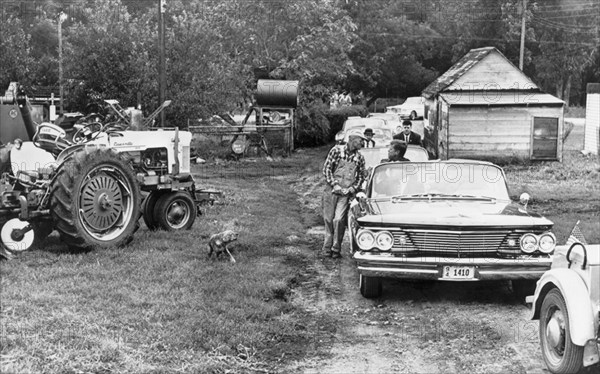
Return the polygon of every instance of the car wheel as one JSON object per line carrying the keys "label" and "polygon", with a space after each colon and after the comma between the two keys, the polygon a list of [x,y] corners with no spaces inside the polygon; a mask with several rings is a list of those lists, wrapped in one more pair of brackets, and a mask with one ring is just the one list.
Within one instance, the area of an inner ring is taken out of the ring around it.
{"label": "car wheel", "polygon": [[415,120],[417,117],[417,113],[414,111],[413,110],[410,114],[410,118],[411,120]]}
{"label": "car wheel", "polygon": [[535,293],[536,285],[536,280],[521,279],[519,280],[512,280],[511,283],[513,291],[515,295],[520,302],[524,302],[526,297]]}
{"label": "car wheel", "polygon": [[370,277],[359,274],[359,284],[361,295],[366,298],[377,298],[381,296],[382,292],[382,283],[381,278],[377,277]]}
{"label": "car wheel", "polygon": [[560,291],[556,287],[548,292],[543,301],[541,308],[539,333],[543,358],[549,370],[553,373],[575,373],[580,371],[582,367],[584,347],[576,345],[571,341],[569,316],[565,301]]}

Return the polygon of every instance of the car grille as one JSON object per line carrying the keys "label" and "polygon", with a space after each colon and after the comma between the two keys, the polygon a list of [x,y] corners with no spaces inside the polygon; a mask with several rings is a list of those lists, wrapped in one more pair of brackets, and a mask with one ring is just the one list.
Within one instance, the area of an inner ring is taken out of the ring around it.
{"label": "car grille", "polygon": [[[513,256],[521,254],[519,244],[519,240],[522,234],[532,231],[518,230],[482,230],[462,231],[440,230],[409,229],[399,232],[393,232],[394,240],[392,251],[399,251],[404,252],[417,251],[421,255],[428,253],[439,255],[461,257],[497,257]],[[515,245],[509,246],[510,239],[514,240]],[[407,244],[401,245],[402,237]]]}

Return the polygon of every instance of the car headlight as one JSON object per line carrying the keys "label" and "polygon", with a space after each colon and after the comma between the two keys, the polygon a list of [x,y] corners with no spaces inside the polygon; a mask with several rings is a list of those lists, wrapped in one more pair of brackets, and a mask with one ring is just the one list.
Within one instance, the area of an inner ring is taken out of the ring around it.
{"label": "car headlight", "polygon": [[521,250],[526,253],[533,253],[538,247],[538,237],[533,234],[529,233],[522,236],[520,242]]}
{"label": "car headlight", "polygon": [[539,241],[539,250],[544,253],[548,254],[552,252],[555,248],[556,244],[556,239],[553,233],[545,233],[540,236]]}
{"label": "car headlight", "polygon": [[372,232],[367,230],[363,230],[358,233],[356,239],[358,246],[363,250],[369,250],[373,248],[375,243],[375,238]]}
{"label": "car headlight", "polygon": [[375,238],[375,241],[378,248],[383,251],[387,251],[391,249],[393,245],[394,239],[391,233],[387,231],[382,231],[377,234]]}

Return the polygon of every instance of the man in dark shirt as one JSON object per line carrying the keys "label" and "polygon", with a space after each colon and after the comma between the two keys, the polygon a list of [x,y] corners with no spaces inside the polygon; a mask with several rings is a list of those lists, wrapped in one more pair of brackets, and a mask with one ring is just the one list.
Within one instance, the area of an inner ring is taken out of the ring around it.
{"label": "man in dark shirt", "polygon": [[365,162],[364,157],[359,151],[364,145],[364,138],[359,135],[350,135],[346,145],[333,147],[330,151],[324,164],[323,171],[326,181],[326,185],[322,197],[322,204],[325,229],[325,235],[323,249],[325,256],[336,258],[341,258],[341,246],[345,231],[350,198],[359,191],[364,180]]}
{"label": "man in dark shirt", "polygon": [[407,146],[405,142],[398,140],[392,140],[388,148],[388,159],[382,159],[381,162],[405,162],[410,160],[404,157],[407,149]]}
{"label": "man in dark shirt", "polygon": [[409,120],[404,120],[402,124],[403,128],[403,132],[400,133],[393,136],[393,139],[404,141],[407,145],[410,144],[416,145],[423,146],[421,137],[419,134],[412,131],[412,122]]}

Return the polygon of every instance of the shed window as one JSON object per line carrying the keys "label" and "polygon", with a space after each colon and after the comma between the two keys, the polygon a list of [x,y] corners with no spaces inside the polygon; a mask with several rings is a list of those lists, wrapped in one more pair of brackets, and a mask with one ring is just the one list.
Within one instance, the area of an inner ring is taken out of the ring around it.
{"label": "shed window", "polygon": [[533,120],[532,149],[531,159],[537,159],[556,160],[558,155],[558,118],[534,117]]}

